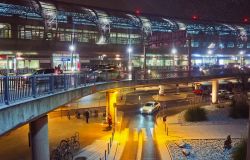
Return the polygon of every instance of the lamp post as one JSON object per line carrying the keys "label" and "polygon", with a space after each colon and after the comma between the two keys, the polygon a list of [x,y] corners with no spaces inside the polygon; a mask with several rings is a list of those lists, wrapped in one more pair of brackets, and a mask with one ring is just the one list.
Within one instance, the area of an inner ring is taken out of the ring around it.
{"label": "lamp post", "polygon": [[71,53],[71,70],[73,71],[74,70],[73,65],[73,54],[75,50],[75,47],[72,43],[69,47],[69,49]]}
{"label": "lamp post", "polygon": [[245,51],[241,51],[239,52],[240,58],[240,62],[241,66],[244,66],[244,57]]}
{"label": "lamp post", "polygon": [[209,56],[209,62],[211,66],[213,62],[213,55],[212,57],[213,51],[214,50],[209,50],[208,49],[207,54],[211,56]]}
{"label": "lamp post", "polygon": [[174,46],[171,50],[171,54],[173,55],[173,65],[175,70],[175,65],[176,67],[175,62],[176,60],[177,62],[177,58],[174,56],[177,54],[177,50]]}
{"label": "lamp post", "polygon": [[131,56],[131,54],[133,50],[131,46],[130,45],[127,49],[127,51],[129,55],[128,67],[129,73],[129,77],[127,78],[131,79],[132,77],[132,73],[131,75],[132,69]]}

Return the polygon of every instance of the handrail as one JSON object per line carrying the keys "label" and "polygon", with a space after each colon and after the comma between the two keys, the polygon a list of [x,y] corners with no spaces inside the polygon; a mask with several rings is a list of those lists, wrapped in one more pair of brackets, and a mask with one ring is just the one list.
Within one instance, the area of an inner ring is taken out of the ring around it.
{"label": "handrail", "polygon": [[20,100],[24,100],[28,98],[35,98],[64,91],[75,88],[93,85],[94,86],[97,84],[115,81],[121,81],[126,80],[142,82],[148,83],[156,81],[169,80],[174,80],[177,78],[185,78],[190,80],[193,78],[209,78],[238,77],[244,75],[249,75],[249,73],[241,73],[227,72],[216,74],[201,75],[200,73],[192,72],[191,78],[187,71],[173,72],[166,72],[154,70],[150,74],[146,74],[140,70],[134,70],[132,76],[132,80],[127,78],[128,74],[119,72],[115,73],[104,72],[100,73],[92,72],[94,73],[79,73],[69,74],[71,73],[63,74],[53,74],[35,75],[27,76],[23,75],[11,76],[0,76],[0,105],[8,105],[12,103]]}

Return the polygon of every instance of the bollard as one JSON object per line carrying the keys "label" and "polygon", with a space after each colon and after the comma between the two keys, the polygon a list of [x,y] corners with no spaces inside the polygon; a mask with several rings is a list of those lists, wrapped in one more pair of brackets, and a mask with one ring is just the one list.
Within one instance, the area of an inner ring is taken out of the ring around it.
{"label": "bollard", "polygon": [[107,144],[108,146],[108,155],[109,153],[109,143]]}
{"label": "bollard", "polygon": [[106,156],[107,154],[105,149],[105,154],[104,159],[106,160]]}
{"label": "bollard", "polygon": [[112,145],[111,137],[110,139],[110,143],[109,141],[110,145],[110,149]]}

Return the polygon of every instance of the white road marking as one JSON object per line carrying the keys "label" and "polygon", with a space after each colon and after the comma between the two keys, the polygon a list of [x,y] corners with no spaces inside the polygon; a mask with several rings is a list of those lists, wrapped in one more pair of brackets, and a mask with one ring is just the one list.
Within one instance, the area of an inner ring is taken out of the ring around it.
{"label": "white road marking", "polygon": [[139,132],[138,134],[138,128],[134,128],[133,135],[133,139],[134,141],[138,141],[138,136]]}
{"label": "white road marking", "polygon": [[150,132],[152,136],[153,140],[155,136],[154,132],[154,128],[150,128]]}
{"label": "white road marking", "polygon": [[141,128],[142,136],[143,140],[146,141],[147,141],[148,137],[147,136],[146,128]]}
{"label": "white road marking", "polygon": [[142,140],[143,142],[142,132],[139,133],[139,138],[138,136],[139,140],[137,149],[137,153],[136,160],[141,160],[142,154],[142,146],[143,144]]}

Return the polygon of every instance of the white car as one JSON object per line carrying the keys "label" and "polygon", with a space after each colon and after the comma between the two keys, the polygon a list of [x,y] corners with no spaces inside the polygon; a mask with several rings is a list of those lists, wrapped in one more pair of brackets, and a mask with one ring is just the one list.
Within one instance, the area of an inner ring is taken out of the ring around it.
{"label": "white car", "polygon": [[148,102],[144,105],[144,106],[140,108],[140,111],[143,115],[143,113],[147,114],[151,114],[158,110],[159,110],[160,106],[160,103],[152,101]]}
{"label": "white car", "polygon": [[[218,91],[218,96],[224,98],[228,95],[231,94],[230,92],[226,90],[221,89],[219,90]],[[210,95],[212,96],[212,92]],[[230,97],[231,97],[231,96],[230,95]]]}

